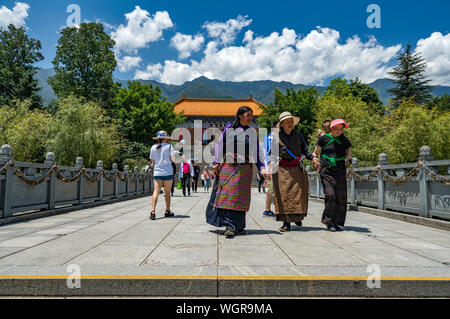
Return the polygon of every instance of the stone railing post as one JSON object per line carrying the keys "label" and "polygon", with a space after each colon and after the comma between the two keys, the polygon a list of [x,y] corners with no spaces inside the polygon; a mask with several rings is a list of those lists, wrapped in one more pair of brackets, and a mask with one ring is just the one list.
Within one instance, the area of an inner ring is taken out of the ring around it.
{"label": "stone railing post", "polygon": [[378,164],[380,168],[380,170],[377,175],[378,187],[378,209],[383,210],[384,210],[385,196],[385,185],[381,171],[381,170],[384,165],[388,165],[387,156],[385,153],[381,153],[380,155],[379,153],[379,159]]}
{"label": "stone railing post", "polygon": [[[350,209],[353,210],[357,210],[356,190],[356,183],[353,175],[350,175]],[[352,158],[351,168],[358,168],[359,164],[358,163],[358,159],[356,158]]]}
{"label": "stone railing post", "polygon": [[[100,179],[98,182],[98,187],[99,201],[102,201],[103,199],[103,190],[104,178],[103,174],[100,178]],[[103,168],[103,161],[99,160],[98,162],[97,160],[97,166],[96,168],[98,172],[98,174],[100,174]]]}
{"label": "stone railing post", "polygon": [[[78,204],[80,204],[81,205],[83,201],[83,175],[81,175],[78,181]],[[74,166],[77,171],[75,172],[78,173],[83,167],[83,158],[81,157],[77,157],[75,166]]]}
{"label": "stone railing post", "polygon": [[[118,198],[118,187],[119,179],[116,177],[114,181],[114,198]],[[112,165],[112,169],[115,177],[115,173],[116,175],[118,171],[118,167],[117,163],[113,163]]]}
{"label": "stone railing post", "polygon": [[[2,218],[6,218],[12,216],[11,204],[13,173],[12,169],[9,166],[6,170],[3,185],[0,196],[0,207],[3,211]],[[13,150],[11,146],[7,144],[1,146],[0,151],[0,168],[11,160],[13,160]]]}
{"label": "stone railing post", "polygon": [[420,150],[418,160],[424,162],[420,167],[418,179],[419,183],[420,199],[420,208],[419,215],[423,217],[429,217],[429,187],[426,176],[425,167],[426,163],[433,160],[430,147],[426,146],[422,146]]}
{"label": "stone railing post", "polygon": [[[56,186],[56,174],[57,173],[53,172],[50,177],[47,183],[47,192],[48,210],[52,210],[55,209]],[[55,154],[51,152],[48,152],[44,161],[44,164],[46,164],[50,165],[50,168],[56,163],[55,158]]]}
{"label": "stone railing post", "polygon": [[142,168],[141,173],[142,179],[143,177],[142,187],[143,193],[146,193],[145,184],[146,186],[145,180],[146,182],[145,175],[146,172],[145,168]]}
{"label": "stone railing post", "polygon": [[134,171],[133,172],[135,180],[135,190],[134,194],[138,194],[138,167],[134,167]]}
{"label": "stone railing post", "polygon": [[127,198],[129,195],[129,180],[130,174],[129,169],[129,165],[125,165],[124,168],[124,175],[126,179],[126,186],[125,190],[127,191],[125,191]]}

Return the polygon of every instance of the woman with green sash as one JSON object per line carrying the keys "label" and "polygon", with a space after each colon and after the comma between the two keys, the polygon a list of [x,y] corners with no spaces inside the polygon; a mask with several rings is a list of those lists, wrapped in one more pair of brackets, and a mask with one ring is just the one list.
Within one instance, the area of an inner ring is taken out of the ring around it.
{"label": "woman with green sash", "polygon": [[322,223],[324,223],[329,231],[339,231],[344,230],[344,225],[346,216],[347,200],[346,163],[350,161],[351,157],[351,144],[348,138],[344,136],[343,131],[349,125],[342,119],[336,119],[331,122],[331,132],[320,137],[317,142],[313,155],[314,157],[313,162],[317,162],[320,153],[320,167],[319,172],[325,196],[325,208],[322,217]]}

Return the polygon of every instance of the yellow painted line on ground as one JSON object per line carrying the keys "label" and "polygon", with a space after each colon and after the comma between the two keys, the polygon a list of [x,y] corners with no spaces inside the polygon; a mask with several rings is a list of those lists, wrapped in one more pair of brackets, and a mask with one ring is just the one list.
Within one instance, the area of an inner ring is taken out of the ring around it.
{"label": "yellow painted line on ground", "polygon": [[[275,280],[277,279],[286,280],[293,280],[291,279],[300,280],[367,280],[369,277],[353,276],[80,276],[79,279],[246,279],[244,280],[253,279]],[[28,276],[13,275],[9,276],[0,276],[0,279],[61,279],[74,278],[74,275],[56,276]],[[391,276],[387,277],[380,277],[381,280],[450,280],[450,277],[400,277]]]}

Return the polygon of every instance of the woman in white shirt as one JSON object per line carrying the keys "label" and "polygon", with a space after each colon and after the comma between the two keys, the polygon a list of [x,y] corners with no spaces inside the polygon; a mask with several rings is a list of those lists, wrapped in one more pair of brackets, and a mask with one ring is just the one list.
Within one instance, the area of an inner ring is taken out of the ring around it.
{"label": "woman in white shirt", "polygon": [[165,202],[166,206],[165,217],[171,217],[175,215],[170,211],[171,195],[171,188],[173,181],[173,176],[174,174],[172,164],[175,160],[175,152],[173,146],[167,143],[169,139],[165,131],[159,131],[154,139],[158,141],[158,144],[152,146],[149,157],[153,167],[154,191],[152,198],[152,210],[150,216],[150,220],[155,220],[155,213],[157,201],[162,187],[164,187]]}

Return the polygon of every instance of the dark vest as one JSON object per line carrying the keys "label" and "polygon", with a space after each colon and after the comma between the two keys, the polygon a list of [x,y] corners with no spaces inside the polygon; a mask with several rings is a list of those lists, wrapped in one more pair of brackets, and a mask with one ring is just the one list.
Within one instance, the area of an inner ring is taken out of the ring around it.
{"label": "dark vest", "polygon": [[285,146],[289,149],[289,151],[295,155],[295,156],[300,157],[301,155],[301,148],[302,144],[300,136],[298,131],[294,129],[291,133],[291,135],[289,141],[289,143],[286,135],[282,129],[280,129],[279,138],[280,138],[279,147],[280,158],[286,160],[293,160],[293,157],[286,151]]}

